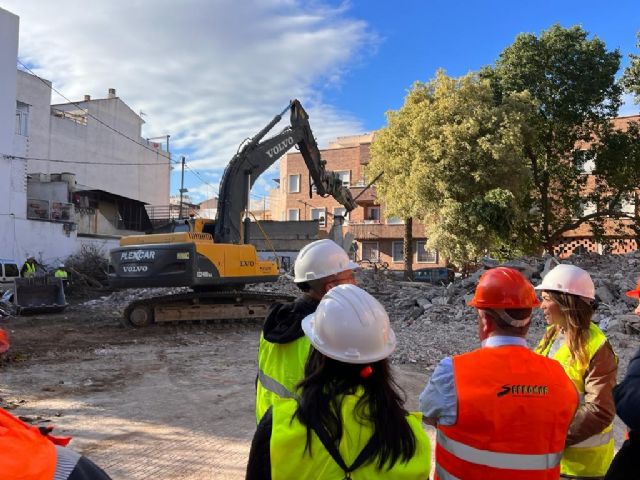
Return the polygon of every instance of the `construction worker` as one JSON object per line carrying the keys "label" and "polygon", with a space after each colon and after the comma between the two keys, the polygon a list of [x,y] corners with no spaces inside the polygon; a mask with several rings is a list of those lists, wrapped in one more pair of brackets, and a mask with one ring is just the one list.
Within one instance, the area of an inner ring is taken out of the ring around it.
{"label": "construction worker", "polygon": [[420,398],[420,407],[427,423],[437,427],[436,464],[436,479],[444,480],[457,479],[472,480],[557,479],[567,430],[578,405],[578,396],[575,387],[557,362],[536,354],[527,348],[526,338],[533,310],[539,303],[533,287],[519,271],[504,267],[498,267],[485,272],[481,277],[469,305],[477,308],[479,336],[483,347],[471,352],[443,359],[436,367]]}
{"label": "construction worker", "polygon": [[[631,360],[629,364],[625,378],[614,388],[613,393],[617,415],[627,426],[629,430],[625,441],[615,456],[606,475],[604,480],[623,480],[634,478],[640,471],[640,347]],[[635,290],[625,293],[630,297],[640,300],[640,279]],[[640,301],[635,310],[636,315],[640,315]]]}
{"label": "construction worker", "polygon": [[37,262],[33,256],[28,256],[27,260],[26,260],[21,269],[21,276],[25,278],[31,278],[35,277],[37,270],[38,266]]}
{"label": "construction worker", "polygon": [[256,388],[256,418],[257,424],[276,399],[294,396],[295,385],[303,378],[304,368],[310,345],[301,328],[302,319],[315,311],[321,298],[334,286],[346,283],[355,283],[353,270],[359,266],[351,261],[345,251],[332,240],[322,239],[311,243],[302,248],[297,257],[294,266],[294,281],[303,293],[293,303],[277,303],[273,304],[266,318],[261,336],[258,357],[259,370]]}
{"label": "construction worker", "polygon": [[64,280],[68,280],[68,273],[66,272],[64,263],[60,263],[54,273],[55,278],[60,278]]}
{"label": "construction worker", "polygon": [[[71,437],[59,437],[51,435],[53,427],[38,427],[29,425],[0,408],[0,479],[9,480],[110,480],[109,476],[89,459],[66,447],[70,441]],[[0,354],[9,348],[9,341],[4,330],[0,329]]]}
{"label": "construction worker", "polygon": [[558,361],[576,386],[580,395],[580,406],[569,428],[561,465],[561,478],[582,479],[602,479],[608,470],[614,454],[613,421],[615,417],[615,407],[612,391],[616,383],[617,359],[610,344],[602,331],[591,321],[595,306],[595,289],[593,281],[586,271],[573,265],[560,264],[547,273],[536,289],[541,291],[542,303],[541,308],[549,326],[535,351]]}
{"label": "construction worker", "polygon": [[286,398],[274,403],[261,420],[253,439],[247,469],[247,480],[310,479],[400,479],[427,480],[430,469],[430,446],[428,438],[422,427],[420,413],[408,413],[403,406],[403,396],[394,379],[387,359],[396,347],[396,339],[387,314],[381,304],[365,291],[351,283],[333,287],[321,300],[315,312],[302,320],[302,328],[312,346],[305,367],[305,376],[300,384],[299,398]]}
{"label": "construction worker", "polygon": [[54,273],[54,277],[56,278],[60,278],[62,280],[65,290],[68,288],[69,283],[68,274],[66,270],[65,271],[65,267],[64,263],[60,263]]}

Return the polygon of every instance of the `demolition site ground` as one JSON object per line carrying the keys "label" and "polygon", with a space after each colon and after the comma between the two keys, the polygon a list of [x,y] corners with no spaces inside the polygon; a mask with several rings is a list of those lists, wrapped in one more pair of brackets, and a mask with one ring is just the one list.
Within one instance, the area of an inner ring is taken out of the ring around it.
{"label": "demolition site ground", "polygon": [[[71,298],[71,306],[61,314],[0,318],[0,326],[9,332],[12,347],[0,360],[0,405],[29,423],[56,426],[56,434],[74,436],[70,446],[94,460],[115,479],[243,479],[251,441],[255,428],[254,401],[260,326],[254,323],[172,324],[136,329],[121,327],[120,318],[124,306],[132,297],[127,292],[95,292],[89,297]],[[392,357],[397,380],[407,394],[407,408],[416,409],[419,395],[435,366],[442,357],[477,348],[478,344],[474,311],[456,300],[437,300],[446,294],[445,288],[371,278],[361,275],[360,283],[386,305],[398,337],[398,348]],[[623,374],[638,337],[619,333],[611,341],[621,358],[619,379]],[[543,324],[538,318],[531,332],[531,343],[542,335]],[[624,431],[621,422],[615,419],[616,446],[621,444]],[[293,292],[285,282],[278,282],[273,288]],[[426,427],[433,442],[433,429]]]}

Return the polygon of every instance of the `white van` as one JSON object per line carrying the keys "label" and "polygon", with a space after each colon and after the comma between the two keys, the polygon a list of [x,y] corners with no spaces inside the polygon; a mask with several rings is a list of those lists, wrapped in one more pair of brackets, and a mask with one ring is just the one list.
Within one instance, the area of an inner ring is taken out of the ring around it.
{"label": "white van", "polygon": [[0,291],[2,291],[13,288],[14,284],[14,280],[16,277],[20,277],[20,270],[16,261],[8,259],[0,259]]}

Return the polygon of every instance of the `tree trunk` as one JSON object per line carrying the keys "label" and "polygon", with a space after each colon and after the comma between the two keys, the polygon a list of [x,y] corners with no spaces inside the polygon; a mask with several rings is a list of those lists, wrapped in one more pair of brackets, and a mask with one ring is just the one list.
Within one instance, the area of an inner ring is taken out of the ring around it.
{"label": "tree trunk", "polygon": [[408,217],[405,221],[405,226],[403,248],[405,280],[413,281],[413,270],[412,266],[413,262],[413,250],[412,246],[413,242],[412,231],[412,227],[413,219]]}

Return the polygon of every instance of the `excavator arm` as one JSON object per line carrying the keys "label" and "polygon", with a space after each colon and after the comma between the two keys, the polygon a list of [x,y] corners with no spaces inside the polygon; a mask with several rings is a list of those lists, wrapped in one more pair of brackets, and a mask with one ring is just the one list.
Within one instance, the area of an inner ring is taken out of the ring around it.
{"label": "excavator arm", "polygon": [[[247,143],[240,150],[232,159],[223,174],[219,193],[217,218],[215,224],[214,239],[216,243],[240,243],[248,237],[241,233],[242,214],[249,204],[249,196],[251,188],[259,176],[296,144],[302,155],[318,194],[323,197],[330,195],[343,205],[348,212],[357,207],[348,188],[344,187],[338,174],[325,168],[326,162],[321,159],[319,150],[310,127],[307,114],[298,100],[292,100],[287,108],[278,115]],[[286,111],[290,111],[290,125],[281,132],[270,138],[263,140],[266,135],[282,118]]]}

